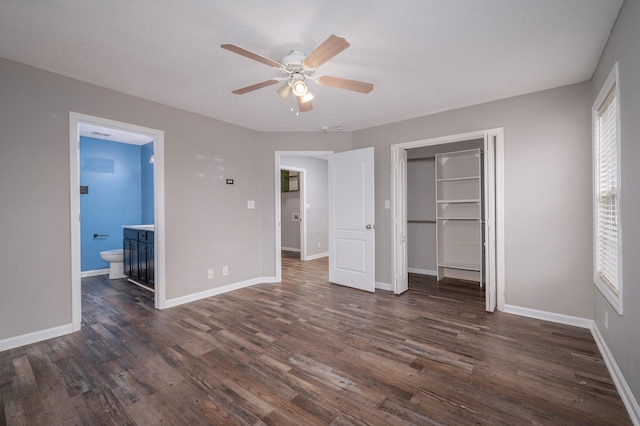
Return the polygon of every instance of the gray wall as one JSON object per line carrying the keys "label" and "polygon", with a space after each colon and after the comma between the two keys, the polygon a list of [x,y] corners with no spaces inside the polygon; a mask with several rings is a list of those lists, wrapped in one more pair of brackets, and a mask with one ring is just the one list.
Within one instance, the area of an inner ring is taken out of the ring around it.
{"label": "gray wall", "polygon": [[[310,157],[283,156],[280,164],[305,169],[305,173],[304,178],[306,182],[306,203],[309,208],[305,211],[305,217],[307,229],[307,244],[306,253],[308,257],[323,254],[328,252],[328,164],[327,160]],[[285,247],[284,237],[281,246]],[[291,221],[290,213],[287,220]],[[300,211],[298,206],[296,211]]]}
{"label": "gray wall", "polygon": [[[69,114],[73,111],[162,130],[165,134],[166,295],[169,299],[260,276],[262,272],[260,182],[258,147],[259,135],[253,131],[74,80],[9,61],[0,59],[0,194],[0,316],[0,340],[71,323]],[[214,267],[220,273],[223,265],[229,265],[230,274],[226,278],[217,272],[215,280],[207,280],[207,269]],[[257,200],[257,208],[251,211],[246,208],[247,200]],[[223,177],[235,178],[235,185],[225,185]]]}
{"label": "gray wall", "polygon": [[353,149],[374,145],[376,162],[376,281],[391,283],[391,210],[384,208],[384,200],[390,199],[390,145],[395,144],[504,126],[505,146],[505,198],[506,304],[584,318],[592,318],[593,292],[591,286],[592,255],[591,216],[591,150],[590,111],[591,85],[587,82],[414,119],[355,132],[353,138]]}
{"label": "gray wall", "polygon": [[[637,186],[640,181],[640,169],[637,163],[640,157],[640,50],[637,45],[640,38],[640,2],[626,0],[623,5],[611,35],[593,77],[591,102],[594,101],[615,62],[619,62],[621,146],[621,173],[622,177],[621,194],[622,258],[623,264],[622,275],[624,297],[623,316],[619,316],[614,309],[595,286],[591,286],[594,296],[594,312],[596,325],[601,333],[635,397],[636,401],[640,400],[640,340],[639,335],[640,315],[640,263],[637,258],[640,251],[640,193]],[[604,326],[604,313],[606,309],[609,315],[609,329]]]}
{"label": "gray wall", "polygon": [[[435,171],[435,162],[433,158],[407,161],[407,220],[435,220],[436,216]],[[436,249],[436,223],[407,223],[407,258],[409,270],[413,272],[436,274]]]}

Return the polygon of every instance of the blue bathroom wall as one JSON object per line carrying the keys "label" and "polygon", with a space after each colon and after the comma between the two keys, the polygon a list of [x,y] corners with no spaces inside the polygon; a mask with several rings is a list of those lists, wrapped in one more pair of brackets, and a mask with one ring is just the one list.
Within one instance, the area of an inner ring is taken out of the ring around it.
{"label": "blue bathroom wall", "polygon": [[[99,255],[100,251],[122,248],[122,225],[142,224],[142,150],[140,146],[114,142],[85,137],[80,137],[80,185],[88,187],[88,194],[80,194],[81,224],[81,271],[88,271],[108,268],[108,263],[103,261]],[[109,236],[93,238],[93,234],[106,234]]]}
{"label": "blue bathroom wall", "polygon": [[150,159],[153,154],[153,142],[141,146],[141,170],[142,200],[142,223],[147,224],[154,224],[154,165],[149,162]]}

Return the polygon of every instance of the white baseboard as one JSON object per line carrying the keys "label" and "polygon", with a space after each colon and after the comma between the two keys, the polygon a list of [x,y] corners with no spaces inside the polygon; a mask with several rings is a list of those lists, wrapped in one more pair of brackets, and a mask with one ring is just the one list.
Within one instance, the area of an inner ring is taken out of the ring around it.
{"label": "white baseboard", "polygon": [[105,268],[107,269],[103,269],[86,271],[81,272],[81,278],[88,277],[96,276],[100,275],[109,274],[109,268]]}
{"label": "white baseboard", "polygon": [[325,253],[314,254],[316,255],[311,255],[306,257],[305,261],[313,260],[325,257],[328,257],[329,253],[327,252],[323,252]]}
{"label": "white baseboard", "polygon": [[276,282],[274,277],[265,278],[260,277],[251,279],[232,284],[227,285],[196,293],[172,299],[167,299],[162,309],[169,308],[199,300],[232,291],[262,283],[271,283]]}
{"label": "white baseboard", "polygon": [[375,284],[375,288],[377,289],[389,291],[392,291],[393,289],[392,285],[390,283],[378,282],[376,280]]}
{"label": "white baseboard", "polygon": [[282,252],[283,251],[298,252],[302,251],[300,249],[300,248],[285,247],[281,247]]}
{"label": "white baseboard", "polygon": [[433,270],[414,268],[407,268],[408,273],[413,273],[417,274],[433,276],[437,276],[437,271]]}
{"label": "white baseboard", "polygon": [[591,329],[593,321],[585,318],[578,317],[555,313],[527,308],[506,304],[502,312],[538,319],[562,324]]}
{"label": "white baseboard", "polygon": [[616,386],[618,392],[634,425],[640,425],[640,407],[630,388],[617,364],[606,343],[595,322],[593,322],[591,329],[592,334],[601,353],[610,374]]}
{"label": "white baseboard", "polygon": [[64,325],[55,327],[26,334],[5,339],[0,340],[0,352],[22,346],[62,336],[73,332],[73,328],[71,323]]}

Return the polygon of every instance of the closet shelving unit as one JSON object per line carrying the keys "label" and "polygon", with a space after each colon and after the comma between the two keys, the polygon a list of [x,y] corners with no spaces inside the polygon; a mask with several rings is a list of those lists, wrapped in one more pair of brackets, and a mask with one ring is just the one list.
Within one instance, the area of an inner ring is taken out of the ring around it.
{"label": "closet shelving unit", "polygon": [[481,153],[480,149],[436,154],[437,249],[437,277],[438,281],[446,277],[462,279],[479,282],[483,286],[482,213],[482,192]]}

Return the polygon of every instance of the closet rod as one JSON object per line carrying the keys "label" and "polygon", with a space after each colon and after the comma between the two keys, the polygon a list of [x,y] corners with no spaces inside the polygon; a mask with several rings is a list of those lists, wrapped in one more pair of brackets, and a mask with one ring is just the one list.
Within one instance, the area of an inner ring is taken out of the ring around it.
{"label": "closet rod", "polygon": [[407,158],[407,161],[413,161],[430,160],[435,160],[435,156],[430,156],[428,157],[421,157],[411,158]]}
{"label": "closet rod", "polygon": [[407,220],[408,223],[436,223],[436,220]]}

